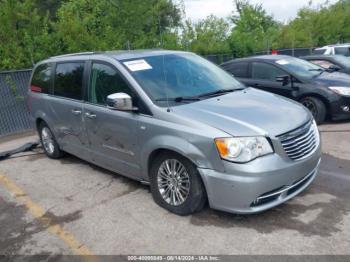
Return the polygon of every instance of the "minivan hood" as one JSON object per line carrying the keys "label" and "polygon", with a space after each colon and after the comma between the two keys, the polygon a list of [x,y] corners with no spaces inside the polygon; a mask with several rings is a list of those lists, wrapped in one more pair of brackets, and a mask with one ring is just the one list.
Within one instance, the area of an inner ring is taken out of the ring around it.
{"label": "minivan hood", "polygon": [[223,131],[233,136],[247,136],[264,135],[272,137],[288,132],[300,126],[310,120],[311,116],[307,109],[295,102],[286,98],[252,88],[247,88],[229,94],[204,100],[201,101],[172,108],[173,112],[182,117],[185,117],[191,120],[201,122]]}
{"label": "minivan hood", "polygon": [[313,81],[326,86],[337,86],[350,87],[350,75],[349,75],[345,73],[337,72],[327,73],[329,72],[325,72],[314,78],[313,77]]}

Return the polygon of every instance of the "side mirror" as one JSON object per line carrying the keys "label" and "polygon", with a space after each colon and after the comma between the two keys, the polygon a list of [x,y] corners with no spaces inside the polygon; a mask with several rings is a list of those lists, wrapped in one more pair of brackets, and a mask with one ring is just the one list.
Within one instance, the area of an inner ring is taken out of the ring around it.
{"label": "side mirror", "polygon": [[115,110],[124,111],[134,111],[137,109],[135,108],[134,108],[132,103],[132,99],[128,94],[124,93],[113,93],[115,94],[108,95],[107,98],[107,104],[108,108]]}
{"label": "side mirror", "polygon": [[328,71],[334,72],[335,71],[339,71],[341,68],[339,66],[335,65],[330,65],[327,70]]}
{"label": "side mirror", "polygon": [[291,77],[288,75],[283,75],[281,76],[277,76],[276,79],[277,82],[281,82],[283,86],[285,86],[289,84],[291,80]]}

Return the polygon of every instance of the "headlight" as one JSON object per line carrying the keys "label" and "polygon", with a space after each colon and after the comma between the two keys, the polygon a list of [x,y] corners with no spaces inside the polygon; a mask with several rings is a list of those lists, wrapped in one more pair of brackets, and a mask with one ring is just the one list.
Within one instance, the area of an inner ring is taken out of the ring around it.
{"label": "headlight", "polygon": [[268,154],[273,153],[273,149],[268,141],[265,137],[236,137],[234,138],[219,138],[215,139],[215,143],[221,157],[221,158],[229,161],[242,163],[250,161],[258,157]]}
{"label": "headlight", "polygon": [[346,96],[350,96],[350,87],[342,87],[332,86],[328,88],[335,92],[341,95]]}

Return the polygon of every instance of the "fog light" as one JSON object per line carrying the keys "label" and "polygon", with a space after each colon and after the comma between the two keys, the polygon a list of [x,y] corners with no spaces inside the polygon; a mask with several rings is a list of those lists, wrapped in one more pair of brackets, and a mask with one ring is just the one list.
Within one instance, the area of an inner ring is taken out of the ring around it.
{"label": "fog light", "polygon": [[349,112],[350,110],[349,106],[341,106],[342,110],[345,112]]}

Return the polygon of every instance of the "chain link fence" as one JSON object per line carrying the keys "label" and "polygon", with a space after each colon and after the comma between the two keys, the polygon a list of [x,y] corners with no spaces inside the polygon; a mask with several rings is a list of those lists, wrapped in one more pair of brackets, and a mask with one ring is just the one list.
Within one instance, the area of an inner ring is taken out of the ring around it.
{"label": "chain link fence", "polygon": [[[280,55],[287,55],[297,57],[312,55],[313,53],[314,48],[291,48],[287,49],[278,49],[273,51],[275,51]],[[265,51],[257,52],[256,55],[263,55],[270,54],[272,53],[272,49],[271,51]]]}
{"label": "chain link fence", "polygon": [[28,84],[32,69],[23,70],[0,72],[0,137],[11,134],[19,133],[34,129],[30,119],[26,101],[28,88]]}
{"label": "chain link fence", "polygon": [[214,63],[218,65],[222,64],[222,63],[226,62],[235,58],[233,54],[234,53],[225,53],[223,54],[212,54],[202,56]]}

